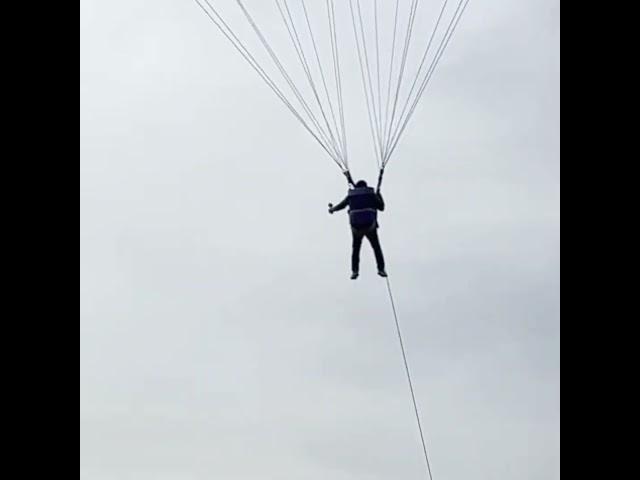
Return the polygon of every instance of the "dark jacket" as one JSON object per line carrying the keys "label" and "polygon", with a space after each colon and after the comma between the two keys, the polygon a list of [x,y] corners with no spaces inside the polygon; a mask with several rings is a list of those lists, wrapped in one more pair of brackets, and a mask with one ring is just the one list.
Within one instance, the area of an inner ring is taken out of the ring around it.
{"label": "dark jacket", "polygon": [[352,188],[345,199],[333,208],[333,211],[339,211],[349,206],[350,223],[353,228],[360,229],[365,229],[373,227],[377,228],[377,211],[384,211],[385,207],[384,201],[380,193],[369,187]]}

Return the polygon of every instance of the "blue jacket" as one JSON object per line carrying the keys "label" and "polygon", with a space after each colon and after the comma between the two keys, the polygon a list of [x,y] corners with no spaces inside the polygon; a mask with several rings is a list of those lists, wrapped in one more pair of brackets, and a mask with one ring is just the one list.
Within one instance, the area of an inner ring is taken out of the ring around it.
{"label": "blue jacket", "polygon": [[334,212],[349,207],[350,224],[354,228],[359,229],[378,228],[377,217],[377,211],[384,211],[385,207],[384,201],[381,194],[370,187],[358,187],[350,190],[346,198],[332,209]]}

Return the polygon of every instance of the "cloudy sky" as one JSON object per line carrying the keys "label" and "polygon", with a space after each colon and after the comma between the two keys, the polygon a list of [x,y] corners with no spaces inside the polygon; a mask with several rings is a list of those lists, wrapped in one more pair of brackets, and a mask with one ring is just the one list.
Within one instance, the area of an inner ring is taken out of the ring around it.
{"label": "cloudy sky", "polygon": [[[327,215],[326,204],[341,200],[347,189],[339,170],[229,45],[192,0],[81,0],[81,333],[81,480],[376,480],[425,478],[424,466],[385,283],[375,275],[372,251],[364,244],[361,277],[356,283],[349,280],[350,235],[346,215]],[[388,171],[383,191],[389,208],[382,214],[380,234],[397,303],[436,480],[559,480],[559,2],[555,0],[472,0]],[[338,2],[353,175],[373,180],[376,173],[357,64],[344,3]],[[246,0],[270,31],[278,25],[277,11],[269,1]],[[427,31],[437,3],[424,0],[425,11],[416,23]],[[270,32],[280,52],[288,47]],[[424,45],[425,32],[417,32],[417,46]],[[249,34],[245,24],[237,23],[239,33]],[[233,7],[231,0],[218,0],[218,5]]]}

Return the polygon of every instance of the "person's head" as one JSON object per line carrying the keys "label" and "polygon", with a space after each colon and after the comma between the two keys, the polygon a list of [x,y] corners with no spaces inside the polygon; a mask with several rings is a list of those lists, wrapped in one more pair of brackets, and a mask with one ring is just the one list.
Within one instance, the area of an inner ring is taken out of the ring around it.
{"label": "person's head", "polygon": [[359,188],[364,188],[368,186],[365,180],[360,180],[356,183],[356,187]]}

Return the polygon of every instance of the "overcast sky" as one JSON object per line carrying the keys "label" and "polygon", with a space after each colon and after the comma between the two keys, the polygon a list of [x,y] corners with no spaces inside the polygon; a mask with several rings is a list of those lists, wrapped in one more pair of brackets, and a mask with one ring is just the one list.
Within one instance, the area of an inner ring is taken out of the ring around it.
{"label": "overcast sky", "polygon": [[[350,234],[345,214],[327,215],[327,203],[340,201],[347,190],[340,171],[231,47],[192,0],[81,0],[81,330],[81,480],[354,480],[425,479],[424,465],[385,283],[376,276],[371,248],[364,244],[360,280],[349,281]],[[559,2],[555,0],[472,0],[389,169],[383,190],[388,209],[380,217],[380,235],[403,329],[436,480],[559,480],[559,181]],[[360,81],[345,3],[339,2],[340,45],[343,52],[353,176],[373,181],[376,173]],[[268,28],[276,29],[278,16],[272,2],[246,0]],[[425,11],[416,23],[427,30],[437,3],[424,0]],[[424,45],[425,32],[418,33],[417,46]],[[239,33],[251,33],[239,22]]]}

